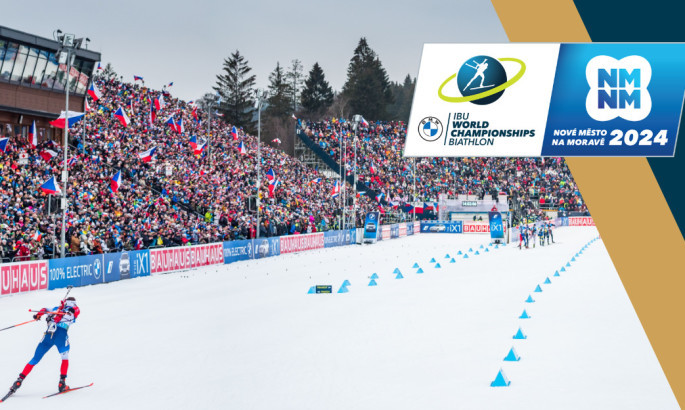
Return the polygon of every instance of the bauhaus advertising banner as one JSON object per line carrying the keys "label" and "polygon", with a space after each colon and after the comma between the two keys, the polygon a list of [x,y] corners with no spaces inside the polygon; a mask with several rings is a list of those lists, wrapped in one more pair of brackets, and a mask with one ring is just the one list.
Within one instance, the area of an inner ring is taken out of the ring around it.
{"label": "bauhaus advertising banner", "polygon": [[489,157],[552,156],[673,156],[685,92],[685,44],[534,43],[530,44],[425,44],[407,132],[405,156],[485,156]]}

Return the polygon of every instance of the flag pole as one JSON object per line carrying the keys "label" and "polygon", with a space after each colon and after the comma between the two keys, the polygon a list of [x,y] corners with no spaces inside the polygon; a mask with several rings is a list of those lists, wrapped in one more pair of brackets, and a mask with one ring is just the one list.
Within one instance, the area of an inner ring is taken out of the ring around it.
{"label": "flag pole", "polygon": [[67,164],[68,148],[69,116],[69,94],[70,84],[69,86],[71,63],[71,48],[66,45],[67,55],[66,86],[66,97],[65,108],[66,110],[64,130],[64,160],[62,176],[62,182],[64,189],[61,200],[62,204],[63,212],[61,232],[60,255],[63,259],[65,256],[66,227],[67,205],[67,192],[68,170]]}

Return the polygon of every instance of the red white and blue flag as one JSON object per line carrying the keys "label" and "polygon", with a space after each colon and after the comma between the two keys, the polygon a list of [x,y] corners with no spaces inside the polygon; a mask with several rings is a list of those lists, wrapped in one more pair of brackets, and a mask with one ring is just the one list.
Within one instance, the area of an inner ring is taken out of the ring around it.
{"label": "red white and blue flag", "polygon": [[122,182],[121,171],[117,171],[117,173],[111,178],[110,185],[112,192],[117,193]]}
{"label": "red white and blue flag", "polygon": [[165,122],[165,124],[169,125],[172,129],[172,130],[176,131],[177,130],[177,126],[173,115],[170,115]]}
{"label": "red white and blue flag", "polygon": [[36,231],[31,237],[34,241],[40,241],[42,238],[42,233],[40,231]]}
{"label": "red white and blue flag", "polygon": [[272,168],[270,168],[266,174],[266,177],[268,181],[272,182],[276,180],[276,175]]}
{"label": "red white and blue flag", "polygon": [[176,125],[176,131],[179,133],[183,134],[184,132],[184,122],[182,117],[181,117]]}
{"label": "red white and blue flag", "polygon": [[119,120],[122,125],[126,127],[130,124],[130,120],[123,109],[120,106],[115,113],[114,116]]}
{"label": "red white and blue flag", "polygon": [[370,173],[376,173],[376,170],[374,166],[373,162],[372,162],[369,168]]}
{"label": "red white and blue flag", "polygon": [[172,87],[173,86],[173,82],[171,82],[166,86],[168,87]]}
{"label": "red white and blue flag", "polygon": [[53,157],[57,156],[57,153],[56,152],[49,149],[47,149],[40,152],[40,156],[47,162],[51,160]]}
{"label": "red white and blue flag", "polygon": [[94,101],[98,101],[102,96],[102,94],[94,82],[92,82],[88,90],[88,94],[92,97]]}
{"label": "red white and blue flag", "polygon": [[157,115],[157,110],[154,102],[151,103],[150,112],[148,118],[149,125],[153,125]]}
{"label": "red white and blue flag", "polygon": [[238,148],[240,153],[243,154],[247,154],[247,151],[245,145],[243,141],[241,141]]}
{"label": "red white and blue flag", "polygon": [[165,101],[164,100],[163,95],[161,95],[153,101],[156,109],[159,110],[163,109],[166,105]]}
{"label": "red white and blue flag", "polygon": [[197,155],[201,155],[204,149],[207,144],[207,142],[205,142],[201,144],[196,144],[196,147],[194,147],[194,154]]}
{"label": "red white and blue flag", "polygon": [[84,98],[84,112],[86,112],[90,111],[90,104],[88,103],[88,99],[86,98]]}
{"label": "red white and blue flag", "polygon": [[99,61],[98,64],[97,68],[98,70],[102,70],[101,64]]}
{"label": "red white and blue flag", "polygon": [[149,162],[151,161],[156,150],[156,146],[136,155],[144,162]]}
{"label": "red white and blue flag", "polygon": [[[67,117],[66,111],[61,111],[61,115],[55,120],[50,122],[49,124],[56,128],[64,129],[65,124]],[[69,111],[68,121],[68,125],[70,128],[76,123],[83,118],[84,114],[79,112]]]}
{"label": "red white and blue flag", "polygon": [[311,181],[314,183],[318,183],[316,184],[320,183],[322,179],[320,178],[316,178]]}
{"label": "red white and blue flag", "polygon": [[[70,167],[76,163],[78,159],[79,158],[75,156],[71,158],[67,161],[67,166]],[[63,166],[64,162],[63,160],[59,163],[60,167]]]}
{"label": "red white and blue flag", "polygon": [[340,191],[340,189],[339,180],[336,180],[333,188],[331,194],[331,198],[335,198],[339,195]]}
{"label": "red white and blue flag", "polygon": [[382,202],[380,201],[384,198],[385,194],[381,192],[382,193],[377,194],[375,198],[377,201],[378,202]]}
{"label": "red white and blue flag", "polygon": [[198,144],[197,145],[197,140],[196,136],[191,136],[190,140],[189,141],[189,145],[194,149],[196,148]]}
{"label": "red white and blue flag", "polygon": [[9,138],[0,138],[0,151],[5,152],[7,151],[7,147],[9,140]]}
{"label": "red white and blue flag", "polygon": [[276,179],[274,179],[274,180],[270,182],[268,187],[269,191],[269,195],[270,197],[274,197],[274,193],[275,189],[280,182]]}
{"label": "red white and blue flag", "polygon": [[369,123],[365,120],[363,116],[362,115],[360,123],[363,127],[367,128],[369,127]]}
{"label": "red white and blue flag", "polygon": [[200,121],[197,113],[197,107],[195,106],[193,106],[192,115],[196,122],[198,122]]}
{"label": "red white and blue flag", "polygon": [[55,182],[55,177],[53,176],[40,187],[46,194],[50,194],[53,195],[57,194],[61,194],[62,192],[59,185]]}
{"label": "red white and blue flag", "polygon": [[38,138],[35,119],[29,129],[28,137],[31,147],[35,149],[37,147],[38,143]]}
{"label": "red white and blue flag", "polygon": [[238,140],[238,132],[236,127],[234,126],[233,126],[231,131],[230,134],[233,138],[233,140]]}
{"label": "red white and blue flag", "polygon": [[143,78],[143,77],[135,75],[132,77],[134,77],[134,81],[139,81],[137,80],[144,81]]}

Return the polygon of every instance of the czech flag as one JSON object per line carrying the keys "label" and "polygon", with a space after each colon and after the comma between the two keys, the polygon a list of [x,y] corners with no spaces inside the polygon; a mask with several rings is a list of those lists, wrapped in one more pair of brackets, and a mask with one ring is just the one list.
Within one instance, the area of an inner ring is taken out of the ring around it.
{"label": "czech flag", "polygon": [[268,181],[272,182],[276,180],[276,175],[272,168],[270,168],[266,174],[266,177]]}
{"label": "czech flag", "polygon": [[230,134],[233,138],[233,140],[238,140],[238,132],[236,127],[234,126],[233,126],[231,131]]}
{"label": "czech flag", "polygon": [[137,154],[140,159],[144,162],[150,162],[156,150],[156,146],[141,153]]}
{"label": "czech flag", "polygon": [[32,239],[35,241],[40,241],[42,238],[42,233],[41,233],[38,231],[32,235]]}
{"label": "czech flag", "polygon": [[172,129],[172,130],[177,131],[177,126],[173,115],[170,115],[165,122],[165,124],[169,125]]}
{"label": "czech flag", "polygon": [[101,98],[102,94],[95,84],[96,83],[92,82],[87,92],[92,97],[94,101],[98,101]]}
{"label": "czech flag", "polygon": [[[75,157],[70,158],[67,162],[67,166],[70,167],[76,163],[78,159],[79,158],[75,156]],[[59,167],[63,166],[64,162],[65,161],[61,161],[59,165],[61,166]]]}
{"label": "czech flag", "polygon": [[322,179],[321,178],[317,178],[312,180],[313,183],[317,183],[317,184],[321,182]]}
{"label": "czech flag", "polygon": [[156,119],[157,111],[154,101],[151,104],[149,116],[148,117],[149,125],[152,125]]}
{"label": "czech flag", "polygon": [[363,116],[362,115],[361,120],[360,124],[364,127],[367,128],[369,127],[369,123],[365,120]]}
{"label": "czech flag", "polygon": [[201,144],[196,144],[196,146],[194,149],[194,153],[195,155],[199,155],[203,153],[202,152],[207,144],[207,142],[205,142]]}
{"label": "czech flag", "polygon": [[339,195],[340,191],[339,180],[336,180],[333,188],[331,194],[331,198],[335,198]]}
{"label": "czech flag", "polygon": [[423,208],[424,211],[433,211],[434,209],[434,207],[432,203],[424,203]]}
{"label": "czech flag", "polygon": [[183,134],[184,132],[184,124],[182,116],[176,125],[176,131],[179,133]]}
{"label": "czech flag", "polygon": [[88,102],[87,98],[84,98],[84,111],[86,112],[90,111],[90,106]]}
{"label": "czech flag", "polygon": [[130,124],[130,120],[123,109],[120,106],[115,113],[114,116],[120,121],[122,125],[126,127]]}
{"label": "czech flag", "polygon": [[369,168],[370,173],[376,173],[376,170],[372,162]]}
{"label": "czech flag", "polygon": [[7,146],[9,139],[10,138],[0,138],[0,151],[5,152],[7,152]]}
{"label": "czech flag", "polygon": [[196,136],[191,136],[190,141],[189,139],[189,144],[194,150],[197,146],[197,140]]}
{"label": "czech flag", "polygon": [[241,141],[238,148],[240,153],[243,154],[247,154],[247,151],[243,141]]}
{"label": "czech flag", "polygon": [[165,106],[166,105],[164,100],[163,95],[161,95],[153,101],[156,109],[159,110],[163,109]]}
{"label": "czech flag", "polygon": [[172,87],[174,83],[172,82],[171,82],[166,86],[168,87]]}
{"label": "czech flag", "polygon": [[47,149],[45,150],[40,152],[40,156],[47,162],[58,154],[54,151]]}
{"label": "czech flag", "polygon": [[377,194],[375,198],[377,201],[378,202],[382,202],[380,201],[384,198],[385,194],[381,192],[382,193]]}
{"label": "czech flag", "polygon": [[122,181],[121,174],[120,170],[111,178],[110,185],[112,192],[116,193],[121,185]]}
{"label": "czech flag", "polygon": [[279,181],[274,179],[274,180],[270,182],[268,188],[270,197],[274,197],[274,193],[275,189],[279,183]]}
{"label": "czech flag", "polygon": [[61,194],[62,192],[59,185],[55,182],[55,177],[53,176],[40,187],[46,194],[56,195],[57,194]]}
{"label": "czech flag", "polygon": [[[67,118],[67,114],[65,111],[61,111],[60,117],[55,120],[48,123],[54,127],[62,129],[65,127],[65,123]],[[79,112],[69,111],[68,116],[68,125],[70,128],[76,123],[83,118],[84,114]]]}
{"label": "czech flag", "polygon": [[102,63],[98,62],[98,66],[97,69],[100,70],[102,69],[101,64]]}
{"label": "czech flag", "polygon": [[38,143],[38,138],[36,126],[35,121],[33,121],[31,126],[29,129],[28,137],[31,147],[35,149],[37,147]]}
{"label": "czech flag", "polygon": [[144,81],[143,78],[143,77],[135,75],[134,76],[134,81],[139,81],[137,80]]}

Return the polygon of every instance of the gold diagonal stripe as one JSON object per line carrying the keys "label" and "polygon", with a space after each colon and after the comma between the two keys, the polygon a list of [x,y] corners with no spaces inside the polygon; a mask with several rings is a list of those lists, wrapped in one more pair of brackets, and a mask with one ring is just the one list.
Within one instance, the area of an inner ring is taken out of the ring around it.
{"label": "gold diagonal stripe", "polygon": [[[566,158],[567,162],[592,215],[626,290],[679,403],[685,403],[685,327],[679,322],[685,310],[685,243],[646,158]],[[589,42],[590,38],[572,0],[527,0],[521,1],[491,0],[510,41]]]}

